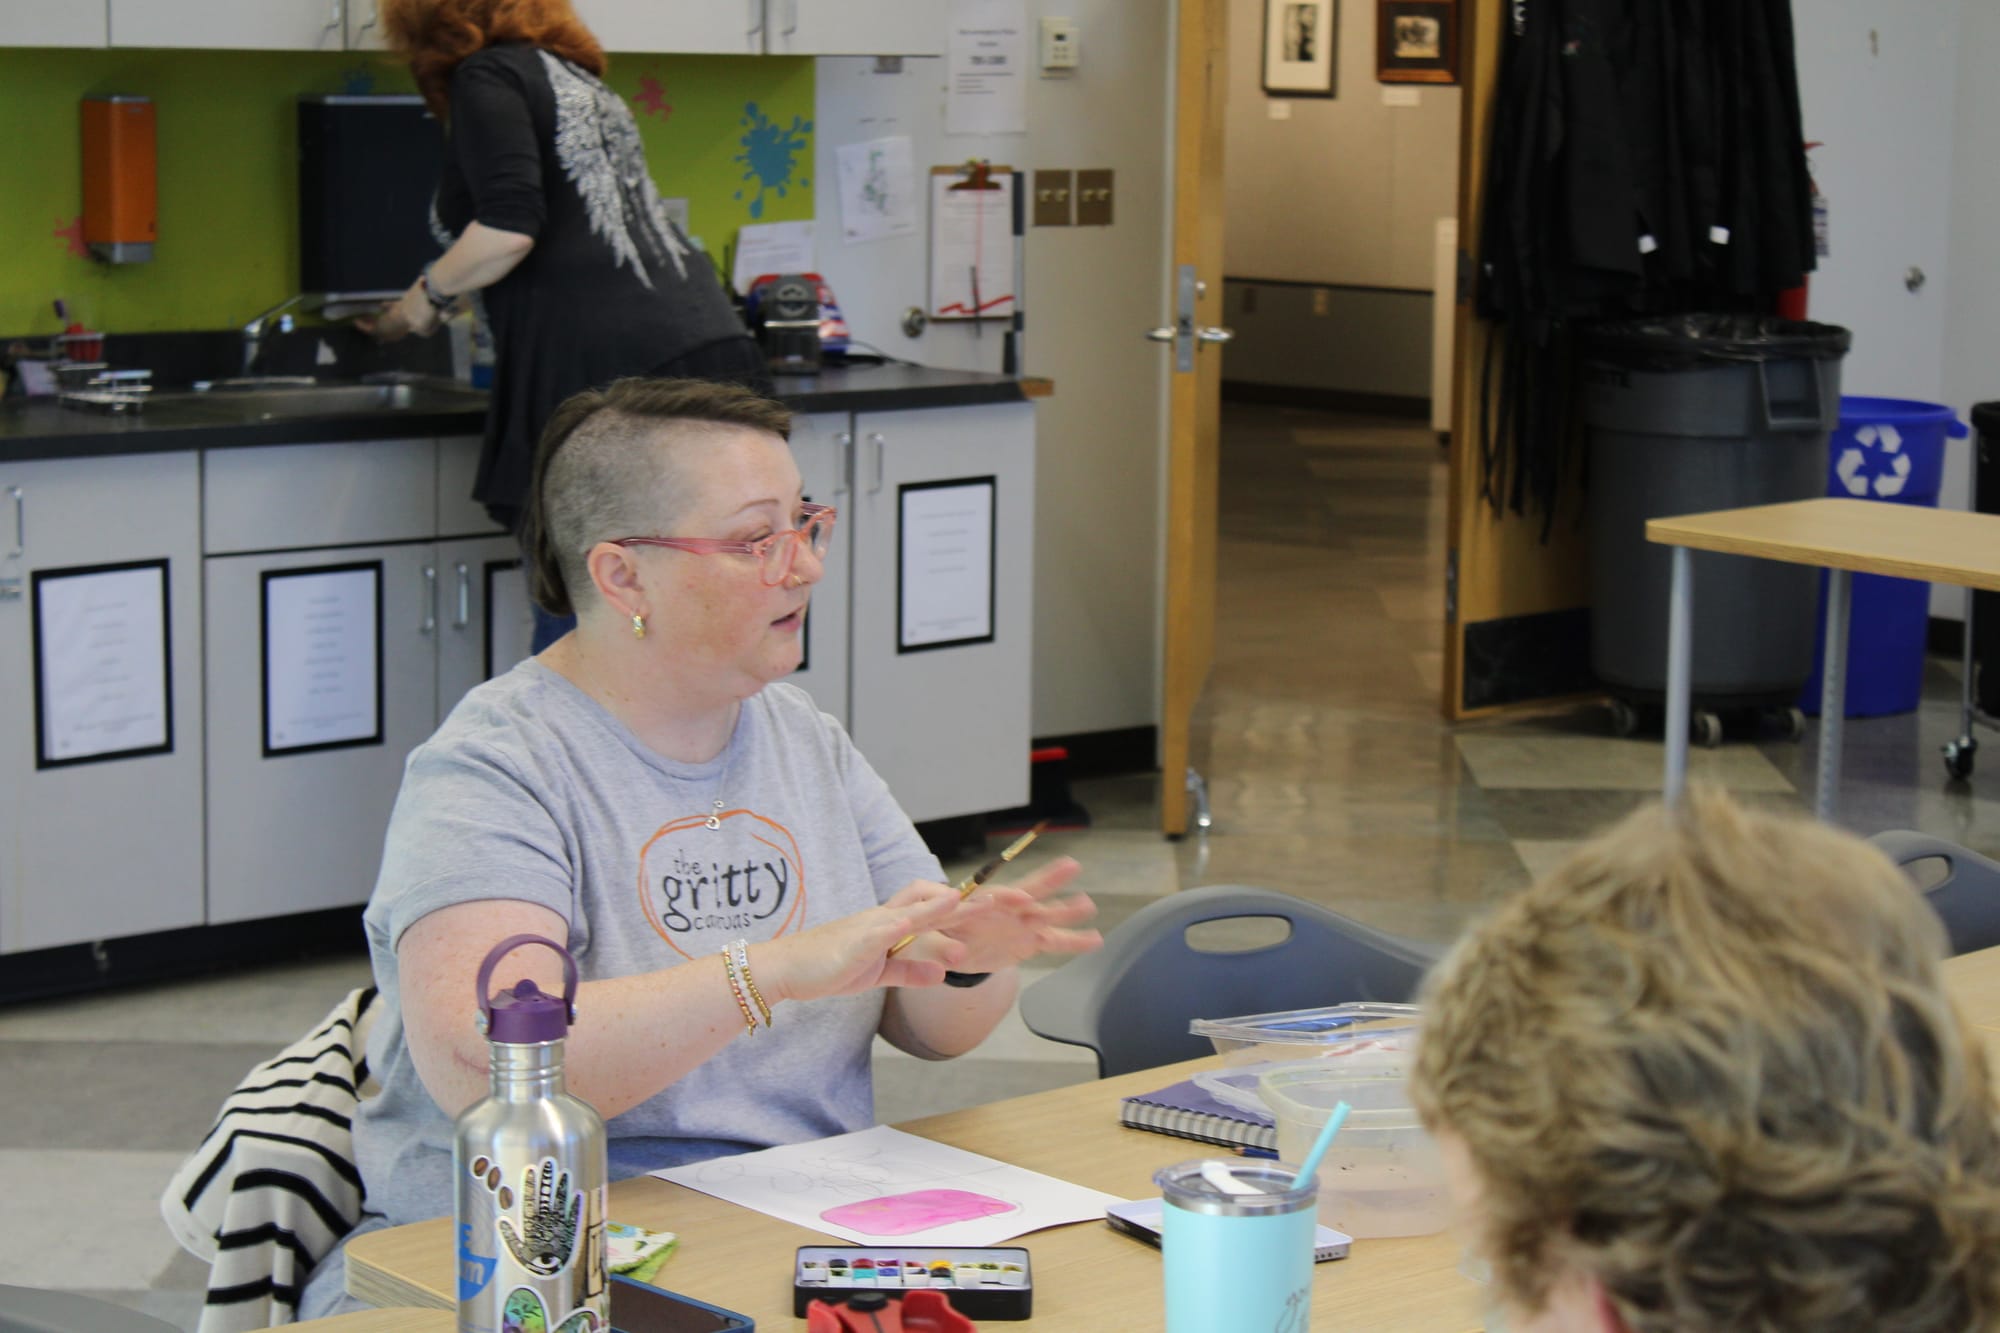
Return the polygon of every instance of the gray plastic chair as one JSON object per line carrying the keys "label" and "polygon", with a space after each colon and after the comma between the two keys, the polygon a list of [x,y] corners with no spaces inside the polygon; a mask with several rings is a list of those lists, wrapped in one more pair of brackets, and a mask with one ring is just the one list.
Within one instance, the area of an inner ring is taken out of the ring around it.
{"label": "gray plastic chair", "polygon": [[147,1314],[75,1293],[52,1291],[0,1284],[0,1333],[180,1333],[174,1325]]}
{"label": "gray plastic chair", "polygon": [[1915,831],[1893,830],[1874,835],[1868,840],[1905,871],[1918,862],[1937,858],[1946,864],[1946,877],[1924,891],[1926,899],[1945,925],[1951,952],[1954,956],[2000,945],[2000,863],[1955,843]]}
{"label": "gray plastic chair", "polygon": [[[1211,1043],[1187,1031],[1192,1018],[1221,1018],[1363,1000],[1390,1002],[1408,1001],[1441,949],[1374,929],[1321,906],[1272,890],[1241,886],[1211,886],[1179,893],[1150,905],[1107,935],[1103,949],[1072,961],[1026,989],[1019,999],[1021,1016],[1030,1030],[1048,1039],[1091,1048],[1098,1054],[1101,1078],[1212,1053]],[[1190,947],[1184,933],[1193,924],[1238,918],[1280,918],[1289,923],[1289,935],[1280,943],[1240,952],[1210,952]]]}

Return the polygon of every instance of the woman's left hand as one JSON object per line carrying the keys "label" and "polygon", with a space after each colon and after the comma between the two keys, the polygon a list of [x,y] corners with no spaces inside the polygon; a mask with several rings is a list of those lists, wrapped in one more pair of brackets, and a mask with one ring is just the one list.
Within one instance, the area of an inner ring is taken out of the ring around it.
{"label": "woman's left hand", "polygon": [[1009,885],[989,884],[978,889],[966,902],[981,909],[958,917],[940,929],[920,938],[911,953],[929,957],[925,944],[944,938],[964,946],[964,955],[948,962],[951,970],[970,973],[993,972],[1017,965],[1041,953],[1080,954],[1102,947],[1102,935],[1094,929],[1075,929],[1096,916],[1096,906],[1085,893],[1056,897],[1080,873],[1081,865],[1073,858],[1061,856]]}

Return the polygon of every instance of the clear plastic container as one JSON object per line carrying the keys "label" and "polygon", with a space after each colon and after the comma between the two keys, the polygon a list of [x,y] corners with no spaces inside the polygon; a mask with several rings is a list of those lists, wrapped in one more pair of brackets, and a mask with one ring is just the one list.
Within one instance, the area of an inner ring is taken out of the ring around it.
{"label": "clear plastic container", "polygon": [[1443,1230],[1449,1221],[1449,1203],[1441,1156],[1409,1101],[1405,1071],[1379,1072],[1323,1059],[1286,1064],[1267,1071],[1259,1081],[1259,1096],[1275,1115],[1280,1160],[1302,1162],[1336,1103],[1347,1101],[1352,1110],[1318,1168],[1320,1222],[1357,1238],[1426,1235]]}
{"label": "clear plastic container", "polygon": [[1360,1002],[1231,1018],[1194,1020],[1189,1027],[1193,1034],[1207,1037],[1231,1065],[1264,1062],[1284,1062],[1333,1057],[1403,1073],[1414,1047],[1420,1011],[1416,1005]]}

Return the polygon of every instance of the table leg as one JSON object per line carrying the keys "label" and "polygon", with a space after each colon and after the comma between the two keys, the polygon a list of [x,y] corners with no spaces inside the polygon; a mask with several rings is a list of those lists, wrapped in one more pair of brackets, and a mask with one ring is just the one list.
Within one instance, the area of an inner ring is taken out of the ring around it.
{"label": "table leg", "polygon": [[1688,760],[1691,700],[1691,551],[1685,547],[1672,547],[1671,556],[1666,710],[1665,723],[1665,800],[1670,804],[1679,803],[1684,793]]}
{"label": "table leg", "polygon": [[1851,575],[1850,571],[1829,568],[1828,577],[1818,770],[1814,812],[1820,820],[1831,823],[1835,816],[1840,786],[1849,634]]}

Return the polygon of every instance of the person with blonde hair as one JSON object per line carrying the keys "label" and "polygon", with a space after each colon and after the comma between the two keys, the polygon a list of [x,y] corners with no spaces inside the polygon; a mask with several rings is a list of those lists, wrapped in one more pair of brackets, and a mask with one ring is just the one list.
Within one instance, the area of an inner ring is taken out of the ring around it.
{"label": "person with blonde hair", "polygon": [[1941,985],[1942,927],[1902,874],[1868,844],[1826,826],[1748,812],[1718,793],[1695,791],[1680,810],[1644,809],[1586,846],[1467,935],[1426,983],[1424,1033],[1411,1089],[1423,1118],[1440,1142],[1465,1240],[1484,1261],[1513,1333],[1949,1333],[1994,1327],[2000,1316],[2000,1150],[1987,1062]]}

